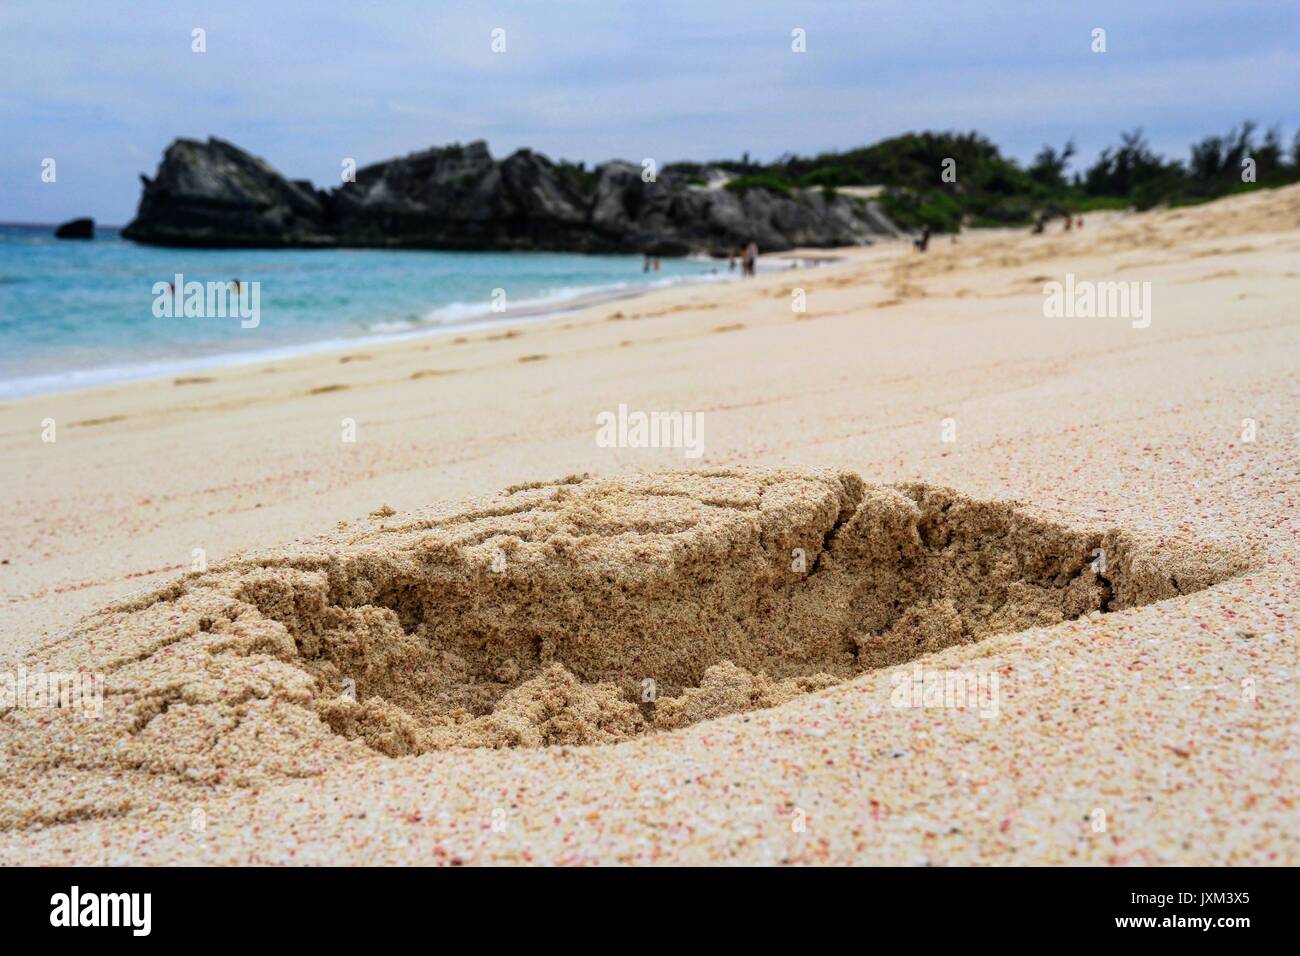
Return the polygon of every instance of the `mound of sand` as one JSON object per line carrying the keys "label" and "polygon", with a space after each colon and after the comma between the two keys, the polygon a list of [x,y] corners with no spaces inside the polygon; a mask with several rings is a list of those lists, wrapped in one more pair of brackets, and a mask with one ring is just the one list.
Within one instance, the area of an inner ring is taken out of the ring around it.
{"label": "mound of sand", "polygon": [[[604,744],[782,702],[872,669],[985,637],[1175,596],[1178,590],[1122,531],[1080,531],[1032,519],[1006,503],[974,501],[952,491],[919,485],[870,486],[846,472],[723,471],[603,480],[580,478],[515,488],[482,504],[395,517],[378,510],[366,528],[230,562],[90,617],[73,634],[27,659],[26,669],[93,671],[107,676],[103,716],[93,721],[63,710],[11,709],[0,723],[11,766],[37,774],[137,774],[146,794],[162,779],[202,786],[250,786],[269,780],[313,775],[372,750],[394,756],[451,748]],[[8,790],[0,824],[15,825],[31,811]],[[1212,583],[1182,571],[1183,591]]]}

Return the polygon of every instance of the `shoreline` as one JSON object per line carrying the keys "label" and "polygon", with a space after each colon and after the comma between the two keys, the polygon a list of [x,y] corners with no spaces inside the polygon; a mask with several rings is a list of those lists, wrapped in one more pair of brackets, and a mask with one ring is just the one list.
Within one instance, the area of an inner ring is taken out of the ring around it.
{"label": "shoreline", "polygon": [[[12,402],[187,375],[285,361],[367,347],[379,347],[443,335],[504,328],[524,320],[529,324],[555,319],[614,302],[629,301],[672,289],[708,286],[740,281],[739,272],[726,271],[667,279],[635,287],[609,287],[548,298],[529,299],[501,314],[493,313],[489,305],[451,321],[418,323],[409,328],[380,332],[370,331],[347,337],[334,336],[300,343],[253,350],[215,352],[200,356],[158,359],[134,364],[54,372],[0,380],[0,403],[6,406]],[[840,261],[856,247],[850,247],[824,255],[822,250],[793,250],[760,257],[759,274],[816,268]],[[775,269],[771,264],[779,260],[792,260],[794,265]],[[465,303],[451,303],[436,310],[461,308]]]}

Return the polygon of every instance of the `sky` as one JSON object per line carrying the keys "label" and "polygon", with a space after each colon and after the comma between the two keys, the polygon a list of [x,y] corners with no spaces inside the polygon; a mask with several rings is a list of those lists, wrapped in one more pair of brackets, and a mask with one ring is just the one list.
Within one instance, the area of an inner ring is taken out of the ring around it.
{"label": "sky", "polygon": [[[878,0],[662,0],[653,3],[616,0],[257,0],[5,0],[0,13],[0,221],[49,223],[87,214],[106,224],[125,224],[140,198],[139,173],[153,174],[166,146],[176,137],[222,137],[264,158],[286,175],[329,187],[338,183],[345,156],[361,165],[441,144],[484,139],[498,157],[523,146],[572,161],[717,159],[748,153],[759,159],[855,147],[915,129],[978,130],[1023,163],[1047,143],[1077,142],[1083,166],[1127,129],[1142,126],[1156,150],[1182,159],[1192,141],[1248,118],[1282,127],[1288,141],[1300,122],[1300,3],[1295,0]],[[1092,52],[1094,27],[1106,30],[1106,53]],[[193,29],[206,30],[206,53],[192,52]],[[806,31],[806,53],[791,51],[794,29]],[[42,162],[56,161],[56,182],[41,182]],[[492,52],[492,33],[504,29],[505,53]]]}

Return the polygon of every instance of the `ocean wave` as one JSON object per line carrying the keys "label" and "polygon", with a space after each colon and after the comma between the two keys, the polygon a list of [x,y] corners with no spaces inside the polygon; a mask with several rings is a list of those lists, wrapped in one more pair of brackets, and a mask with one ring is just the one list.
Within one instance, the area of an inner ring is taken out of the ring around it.
{"label": "ocean wave", "polygon": [[681,284],[725,280],[725,275],[698,274],[678,276],[666,276],[643,282],[620,281],[600,284],[562,286],[535,296],[514,300],[507,299],[507,310],[494,312],[490,304],[482,301],[449,303],[430,309],[422,315],[383,319],[363,324],[366,331],[378,335],[401,333],[422,329],[459,327],[487,321],[500,322],[523,317],[532,318],[596,304],[600,301]]}
{"label": "ocean wave", "polygon": [[[113,361],[105,354],[103,364],[55,370],[26,363],[9,363],[0,374],[0,399],[106,385],[129,380],[157,378],[232,365],[277,361],[299,355],[441,333],[467,327],[479,329],[540,319],[674,285],[725,280],[735,277],[715,271],[619,279],[614,281],[561,284],[526,297],[508,300],[506,311],[493,311],[490,300],[459,301],[411,311],[393,310],[372,319],[360,318],[317,327],[318,338],[307,337],[313,330],[285,325],[286,332],[304,334],[298,341],[281,341],[263,348],[187,354],[176,350],[185,344],[180,341],[169,342],[164,351],[152,354],[135,352],[138,361]],[[69,329],[66,340],[81,351],[72,361],[87,359],[86,349],[95,350],[95,341],[76,343],[78,328]],[[16,284],[26,279],[11,273],[0,275],[0,283]],[[124,270],[137,273],[143,268],[131,262]],[[111,324],[111,318],[99,320],[98,328],[102,330]],[[42,320],[49,330],[49,317]]]}

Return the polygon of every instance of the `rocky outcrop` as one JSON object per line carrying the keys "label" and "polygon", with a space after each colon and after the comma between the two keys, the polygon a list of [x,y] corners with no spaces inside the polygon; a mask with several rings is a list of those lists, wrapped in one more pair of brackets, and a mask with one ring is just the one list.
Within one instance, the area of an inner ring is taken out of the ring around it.
{"label": "rocky outcrop", "polygon": [[698,252],[721,254],[754,240],[765,253],[802,246],[827,247],[862,244],[899,232],[870,201],[813,190],[728,189],[726,171],[707,167],[666,165],[652,182],[643,181],[641,167],[617,160],[590,170],[524,149],[497,161],[483,142],[435,148],[357,170],[355,179],[328,191],[315,190],[309,182],[288,180],[264,161],[214,137],[208,143],[179,139],[168,148],[155,178],[143,177],[144,191],[136,218],[122,231],[125,238],[156,245],[223,247],[288,247],[321,246],[647,253],[670,256]]}
{"label": "rocky outcrop", "polygon": [[307,182],[290,182],[264,161],[214,137],[206,143],[183,139],[175,141],[167,150],[155,178],[141,177],[144,189],[136,217],[122,232],[124,238],[157,245],[209,247],[273,247],[333,245],[335,240],[325,231],[326,201]]}
{"label": "rocky outcrop", "polygon": [[56,228],[55,237],[59,239],[94,239],[94,218],[78,218],[63,223]]}
{"label": "rocky outcrop", "polygon": [[466,249],[538,249],[592,251],[608,249],[608,244],[592,241],[584,198],[576,183],[546,157],[522,150],[499,162],[493,159],[482,141],[466,145],[432,149],[358,170],[355,182],[344,184],[329,193],[331,231],[339,245]]}

